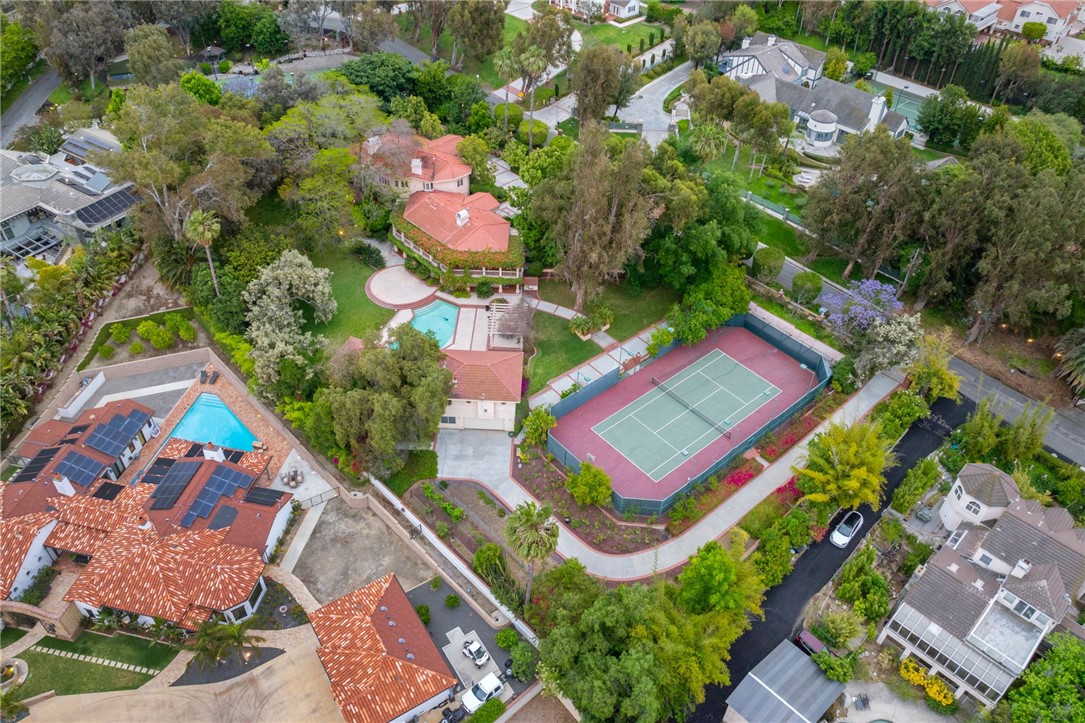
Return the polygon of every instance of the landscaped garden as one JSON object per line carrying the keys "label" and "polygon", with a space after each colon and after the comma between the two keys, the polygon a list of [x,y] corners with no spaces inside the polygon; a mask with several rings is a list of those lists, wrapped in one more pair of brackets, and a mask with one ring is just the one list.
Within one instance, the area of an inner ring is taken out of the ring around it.
{"label": "landscaped garden", "polygon": [[[610,308],[615,314],[607,334],[621,342],[663,319],[671,308],[681,296],[670,287],[662,286],[655,288],[635,289],[628,285],[605,284],[601,295],[595,303]],[[549,279],[540,281],[539,298],[571,309],[575,302],[575,297],[569,286],[562,281]]]}
{"label": "landscaped garden", "polygon": [[77,368],[79,372],[92,365],[114,364],[176,352],[175,346],[179,344],[182,349],[206,345],[206,336],[200,326],[193,323],[195,315],[191,306],[164,312],[158,312],[141,317],[116,322],[104,325],[97,335]]}
{"label": "landscaped garden", "polygon": [[529,361],[527,373],[530,381],[527,395],[532,395],[544,388],[551,379],[589,360],[603,351],[594,341],[583,341],[571,332],[567,320],[549,314],[537,313],[534,318],[532,337],[535,352]]}
{"label": "landscaped garden", "polygon": [[338,305],[336,315],[324,325],[306,324],[306,329],[326,336],[331,340],[341,343],[349,336],[363,338],[380,330],[393,317],[394,311],[379,306],[370,300],[365,291],[366,280],[376,271],[341,245],[313,252],[309,256],[315,266],[332,270],[331,284],[333,295]]}
{"label": "landscaped garden", "polygon": [[157,670],[165,668],[177,654],[177,649],[165,643],[153,642],[147,639],[118,632],[109,637],[92,631],[84,631],[75,641],[66,641],[49,637],[44,638],[36,645],[49,649],[69,652]]}

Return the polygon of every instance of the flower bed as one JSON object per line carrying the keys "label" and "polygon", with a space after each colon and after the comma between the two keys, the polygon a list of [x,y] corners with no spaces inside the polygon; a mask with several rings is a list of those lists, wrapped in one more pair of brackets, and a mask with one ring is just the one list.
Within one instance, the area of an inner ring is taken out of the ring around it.
{"label": "flower bed", "polygon": [[755,459],[741,459],[734,463],[719,475],[711,477],[707,482],[673,507],[671,511],[667,529],[672,535],[680,534],[690,527],[705,515],[716,508],[762,471],[762,465]]}
{"label": "flower bed", "polygon": [[844,394],[831,392],[817,401],[803,416],[794,418],[778,430],[765,436],[759,443],[760,456],[770,462],[774,462],[805,437],[843,405],[847,398]]}
{"label": "flower bed", "polygon": [[949,685],[936,675],[932,675],[913,658],[907,658],[900,663],[899,673],[904,680],[923,689],[926,694],[928,705],[937,712],[950,715],[957,711],[958,706],[952,690]]}

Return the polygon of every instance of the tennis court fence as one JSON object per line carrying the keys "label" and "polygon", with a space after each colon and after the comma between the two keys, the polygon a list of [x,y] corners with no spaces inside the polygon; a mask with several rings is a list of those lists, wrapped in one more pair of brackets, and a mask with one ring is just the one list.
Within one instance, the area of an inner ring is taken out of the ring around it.
{"label": "tennis court fence", "polygon": [[[612,491],[612,504],[621,515],[630,510],[642,515],[661,515],[671,508],[674,504],[728,466],[760,441],[762,437],[780,426],[813,401],[828,384],[831,377],[831,369],[828,363],[815,351],[798,339],[758,318],[747,314],[740,314],[727,321],[725,327],[742,327],[803,364],[811,371],[817,381],[808,391],[705,470],[691,479],[683,486],[662,499],[644,499],[623,496],[616,491]],[[571,473],[579,473],[581,461],[551,434],[548,440],[548,452]],[[563,413],[567,413],[616,384],[616,378],[598,390]],[[605,378],[601,378],[566,399],[582,394]]]}

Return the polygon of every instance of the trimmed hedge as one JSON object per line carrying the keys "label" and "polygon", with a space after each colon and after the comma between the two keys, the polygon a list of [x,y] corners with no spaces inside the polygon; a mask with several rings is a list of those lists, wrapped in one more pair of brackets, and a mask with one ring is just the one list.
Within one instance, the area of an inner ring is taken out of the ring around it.
{"label": "trimmed hedge", "polygon": [[[545,123],[539,120],[535,120],[534,124],[533,139],[534,143],[530,148],[537,148],[546,145],[549,130],[549,126]],[[522,143],[527,145],[529,140],[529,130],[532,126],[532,122],[528,120],[524,120],[519,124],[517,132],[517,139]]]}
{"label": "trimmed hedge", "polygon": [[493,723],[505,713],[506,707],[503,701],[498,698],[491,698],[482,705],[470,718],[471,723]]}
{"label": "trimmed hedge", "polygon": [[757,250],[753,256],[752,271],[756,279],[766,284],[774,282],[782,270],[786,257],[783,251],[773,247],[765,247]]}
{"label": "trimmed hedge", "polygon": [[512,129],[518,128],[524,116],[524,110],[518,105],[510,103],[508,104],[499,104],[493,107],[493,114],[496,127],[503,129],[504,125],[505,113],[508,112],[509,118],[508,126]]}

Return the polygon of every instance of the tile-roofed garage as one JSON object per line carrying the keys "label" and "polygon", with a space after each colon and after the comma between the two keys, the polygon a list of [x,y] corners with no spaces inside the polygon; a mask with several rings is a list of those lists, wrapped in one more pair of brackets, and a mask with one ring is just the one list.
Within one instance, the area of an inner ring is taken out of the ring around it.
{"label": "tile-roofed garage", "polygon": [[519,402],[521,397],[523,362],[523,352],[511,351],[445,350],[442,365],[452,372],[454,381],[453,398],[494,401]]}
{"label": "tile-roofed garage", "polygon": [[347,723],[386,723],[453,689],[457,682],[414,610],[394,574],[388,575],[326,605],[310,614],[310,621],[321,645],[318,653],[330,681],[333,694]]}
{"label": "tile-roofed garage", "polygon": [[1020,494],[1015,483],[1009,475],[990,464],[984,463],[968,463],[958,475],[958,479],[967,494],[989,507],[1006,507],[1012,502],[1020,498]]}
{"label": "tile-roofed garage", "polygon": [[812,723],[819,720],[844,690],[844,684],[829,680],[816,664],[789,640],[784,640],[757,665],[739,684],[727,699],[728,707],[752,723]]}
{"label": "tile-roofed garage", "polygon": [[510,222],[496,213],[499,203],[490,193],[476,193],[466,197],[462,194],[439,191],[428,192],[416,192],[411,194],[403,214],[404,219],[449,248],[462,251],[504,251],[509,248]]}
{"label": "tile-roofed garage", "polygon": [[1012,566],[1022,559],[1037,564],[1053,563],[1057,565],[1067,592],[1074,598],[1078,597],[1085,583],[1085,529],[1075,527],[1073,519],[1065,509],[1058,507],[1045,508],[1036,500],[1019,500],[1010,505],[983,542],[983,549]]}
{"label": "tile-roofed garage", "polygon": [[0,599],[7,599],[10,594],[20,570],[37,534],[56,518],[52,512],[40,512],[12,517],[5,514],[4,497],[0,494]]}

